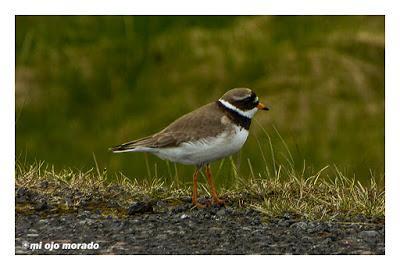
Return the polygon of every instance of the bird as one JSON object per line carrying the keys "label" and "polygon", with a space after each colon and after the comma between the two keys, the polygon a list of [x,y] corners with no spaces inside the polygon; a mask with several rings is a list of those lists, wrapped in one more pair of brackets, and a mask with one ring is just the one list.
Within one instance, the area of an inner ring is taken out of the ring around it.
{"label": "bird", "polygon": [[[235,88],[228,91],[218,99],[182,116],[163,129],[159,132],[149,136],[121,144],[110,148],[113,153],[134,152],[145,152],[153,154],[159,158],[182,164],[195,166],[193,177],[192,204],[198,208],[203,208],[213,204],[221,206],[225,204],[225,201],[219,198],[217,192],[210,168],[210,163],[217,160],[227,157],[239,151],[243,146],[247,139],[252,118],[260,110],[269,110],[269,108],[259,101],[259,99],[254,91],[248,88]],[[204,168],[210,192],[212,198],[210,204],[203,204],[198,201],[198,174]]]}

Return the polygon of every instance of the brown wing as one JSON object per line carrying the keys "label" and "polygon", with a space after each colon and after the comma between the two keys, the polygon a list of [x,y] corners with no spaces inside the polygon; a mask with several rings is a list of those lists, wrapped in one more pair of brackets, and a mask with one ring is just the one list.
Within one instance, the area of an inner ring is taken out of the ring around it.
{"label": "brown wing", "polygon": [[154,135],[165,143],[161,147],[175,146],[190,140],[198,140],[201,138],[217,135],[224,131],[225,127],[221,124],[221,119],[224,115],[220,108],[213,102],[199,108],[198,109],[179,118],[172,123],[163,130]]}
{"label": "brown wing", "polygon": [[224,127],[221,123],[221,118],[224,114],[215,102],[203,106],[177,119],[164,129],[156,134],[137,140],[133,141],[111,148],[112,151],[126,151],[140,146],[145,147],[155,148],[172,147],[191,140],[198,140],[198,139],[210,136],[215,136],[224,131]]}

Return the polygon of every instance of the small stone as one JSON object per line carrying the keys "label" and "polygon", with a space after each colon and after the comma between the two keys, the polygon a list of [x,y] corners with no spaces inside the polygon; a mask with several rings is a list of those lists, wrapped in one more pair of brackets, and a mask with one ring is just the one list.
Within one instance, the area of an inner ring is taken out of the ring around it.
{"label": "small stone", "polygon": [[16,192],[16,196],[23,196],[28,193],[28,189],[24,187],[20,187],[22,188],[18,188]]}
{"label": "small stone", "polygon": [[287,220],[283,219],[281,220],[279,220],[278,225],[278,226],[285,227],[289,227],[291,223]]}
{"label": "small stone", "polygon": [[38,221],[38,224],[48,224],[49,222],[49,221],[45,219],[42,219]]}
{"label": "small stone", "polygon": [[209,233],[214,234],[218,234],[222,232],[222,229],[217,227],[212,227],[208,229]]}
{"label": "small stone", "polygon": [[29,190],[27,188],[23,187],[18,189],[17,190],[15,195],[16,199],[16,203],[23,203],[28,201],[29,199]]}
{"label": "small stone", "polygon": [[284,220],[285,218],[286,220],[291,219],[291,214],[289,213],[286,213],[282,216]]}
{"label": "small stone", "polygon": [[325,239],[321,242],[321,245],[326,245],[327,246],[331,244],[332,242],[332,238],[329,237]]}
{"label": "small stone", "polygon": [[30,242],[24,241],[22,243],[22,247],[25,249],[29,249],[30,244],[28,243]]}
{"label": "small stone", "polygon": [[168,235],[164,234],[160,234],[155,237],[155,238],[159,240],[166,240],[168,237]]}
{"label": "small stone", "polygon": [[39,201],[37,205],[35,206],[35,210],[38,211],[43,211],[49,209],[49,207],[47,203],[47,201]]}
{"label": "small stone", "polygon": [[357,235],[365,241],[369,243],[376,243],[378,241],[379,233],[376,231],[371,230],[369,231],[362,231]]}
{"label": "small stone", "polygon": [[290,225],[290,228],[299,229],[299,230],[303,230],[307,229],[308,225],[306,222],[295,222],[297,223],[292,223],[294,224]]}
{"label": "small stone", "polygon": [[190,196],[184,196],[180,198],[181,201],[185,203],[191,203],[192,201],[192,197]]}
{"label": "small stone", "polygon": [[180,217],[180,219],[184,220],[182,219],[187,219],[190,217],[188,215],[184,214],[183,213]]}
{"label": "small stone", "polygon": [[128,215],[142,214],[145,213],[153,213],[153,207],[150,203],[146,202],[135,202],[129,207],[128,211]]}
{"label": "small stone", "polygon": [[212,206],[208,208],[209,213],[212,215],[217,215],[215,214],[219,211],[219,207],[215,205],[212,205]]}
{"label": "small stone", "polygon": [[87,218],[91,216],[91,212],[87,210],[83,210],[85,211],[80,212],[79,216],[82,218]]}
{"label": "small stone", "polygon": [[361,250],[357,252],[357,254],[362,255],[373,255],[375,254],[371,251],[365,250]]}
{"label": "small stone", "polygon": [[363,231],[359,233],[359,236],[363,238],[378,237],[379,235],[380,234],[376,231],[371,230],[369,231]]}
{"label": "small stone", "polygon": [[81,225],[86,225],[87,224],[87,220],[85,219],[80,221],[77,223]]}
{"label": "small stone", "polygon": [[46,180],[43,181],[38,184],[38,186],[39,188],[46,189],[49,185],[48,181]]}
{"label": "small stone", "polygon": [[170,211],[175,214],[178,213],[185,211],[189,209],[190,209],[191,205],[187,204],[183,204],[185,205],[181,205],[177,206]]}
{"label": "small stone", "polygon": [[226,210],[224,208],[220,209],[219,211],[217,211],[216,215],[219,216],[224,216],[226,214]]}
{"label": "small stone", "polygon": [[117,220],[113,220],[113,221],[110,225],[110,226],[115,228],[116,227],[120,227],[122,223],[120,222],[122,221]]}
{"label": "small stone", "polygon": [[156,204],[157,207],[163,208],[167,207],[167,203],[165,201],[159,200],[161,201],[157,201]]}

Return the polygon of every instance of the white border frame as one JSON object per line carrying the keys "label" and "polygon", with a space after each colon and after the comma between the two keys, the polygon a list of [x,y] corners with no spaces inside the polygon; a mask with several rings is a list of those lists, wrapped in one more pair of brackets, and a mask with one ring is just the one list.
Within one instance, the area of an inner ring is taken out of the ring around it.
{"label": "white border frame", "polygon": [[[1,227],[1,257],[6,256],[7,260],[2,265],[11,264],[13,268],[45,269],[56,268],[67,269],[88,267],[92,269],[103,268],[111,268],[123,264],[135,269],[148,268],[152,267],[197,269],[209,267],[216,268],[244,268],[264,266],[270,268],[298,268],[301,264],[310,269],[335,269],[339,267],[369,269],[388,267],[395,263],[396,255],[400,254],[399,245],[400,212],[399,208],[400,176],[398,159],[400,134],[399,121],[400,91],[399,87],[400,67],[399,51],[400,45],[398,32],[400,15],[395,1],[351,0],[323,1],[319,0],[296,1],[238,0],[224,1],[210,0],[196,1],[168,0],[160,1],[148,0],[137,3],[130,1],[120,1],[88,0],[79,2],[47,0],[25,1],[18,0],[11,3],[1,3],[1,19],[0,23],[2,38],[0,56],[2,74],[1,79],[0,117],[2,130],[1,134],[0,179],[2,193],[0,197],[2,218]],[[14,85],[15,71],[15,15],[42,15],[60,14],[71,15],[107,14],[112,15],[174,14],[205,15],[234,15],[238,14],[251,15],[311,15],[386,15],[385,105],[386,109],[385,126],[386,206],[386,256],[228,256],[160,256],[156,257],[144,256],[33,256],[14,256],[14,183],[15,135],[14,115],[15,107]]]}

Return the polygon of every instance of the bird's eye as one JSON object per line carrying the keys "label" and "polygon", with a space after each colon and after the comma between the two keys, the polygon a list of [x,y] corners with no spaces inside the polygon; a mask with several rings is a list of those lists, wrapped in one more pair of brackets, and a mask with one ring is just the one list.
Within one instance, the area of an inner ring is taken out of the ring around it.
{"label": "bird's eye", "polygon": [[259,102],[258,97],[255,97],[253,101],[253,103],[258,104]]}

